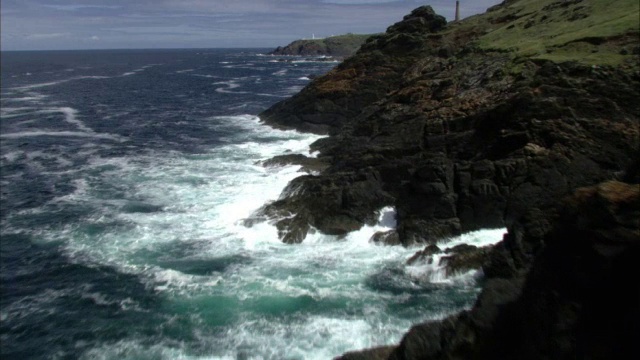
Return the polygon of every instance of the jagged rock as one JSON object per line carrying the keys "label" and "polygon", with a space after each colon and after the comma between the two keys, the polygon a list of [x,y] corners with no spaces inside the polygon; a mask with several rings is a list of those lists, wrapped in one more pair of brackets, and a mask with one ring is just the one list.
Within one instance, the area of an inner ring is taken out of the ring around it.
{"label": "jagged rock", "polygon": [[311,226],[329,235],[343,235],[352,231],[357,230],[365,224],[374,224],[377,220],[377,213],[369,209],[378,209],[391,204],[392,198],[382,187],[378,173],[369,171],[364,171],[354,174],[335,174],[331,176],[303,176],[293,180],[285,189],[279,200],[266,205],[251,217],[261,219],[269,219],[275,223],[280,237],[285,243],[298,243],[303,241]]}
{"label": "jagged rock", "polygon": [[379,244],[390,245],[400,245],[399,234],[394,230],[383,232],[376,232],[369,241]]}
{"label": "jagged rock", "polygon": [[352,352],[346,353],[341,356],[334,358],[334,360],[384,360],[388,358],[390,354],[396,347],[390,346],[382,346],[380,347],[374,348],[363,351]]}
{"label": "jagged rock", "polygon": [[[510,259],[515,269],[513,274],[487,273],[488,279],[473,309],[438,322],[415,325],[388,359],[446,359],[462,357],[468,359],[530,359],[553,358],[626,358],[639,353],[635,343],[640,331],[640,284],[627,278],[635,271],[635,263],[640,253],[640,185],[609,181],[596,186],[579,189],[565,201],[558,211],[543,212],[538,209],[514,224],[505,240],[503,249],[509,249],[508,253],[500,256]],[[522,260],[532,251],[539,254],[528,262]],[[526,269],[532,267],[527,276]]]}
{"label": "jagged rock", "polygon": [[468,271],[482,268],[484,264],[486,264],[490,257],[492,246],[488,246],[479,248],[471,245],[462,244],[445,250],[448,256],[443,256],[440,260],[445,266],[447,276],[448,275],[459,273],[463,273]]}
{"label": "jagged rock", "polygon": [[419,261],[424,261],[430,263],[433,261],[432,255],[442,252],[441,250],[436,244],[432,244],[427,246],[422,250],[417,252],[405,262],[408,265],[412,265]]}
{"label": "jagged rock", "polygon": [[320,158],[316,158],[308,157],[304,155],[300,154],[286,154],[282,155],[275,156],[260,163],[265,167],[273,166],[296,165],[302,166],[301,170],[310,173],[318,173],[326,169],[329,165],[326,159]]}

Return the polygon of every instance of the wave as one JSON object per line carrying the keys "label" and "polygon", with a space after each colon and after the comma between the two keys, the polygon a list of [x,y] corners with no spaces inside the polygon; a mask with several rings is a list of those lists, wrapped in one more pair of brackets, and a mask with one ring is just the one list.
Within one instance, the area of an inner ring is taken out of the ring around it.
{"label": "wave", "polygon": [[34,84],[22,86],[10,88],[12,90],[29,90],[38,88],[54,86],[72,81],[91,79],[107,79],[112,78],[107,76],[80,76],[56,81],[41,83]]}
{"label": "wave", "polygon": [[112,134],[107,134],[91,132],[67,131],[54,131],[36,130],[31,131],[18,132],[10,133],[6,133],[0,134],[0,138],[9,139],[16,139],[23,138],[44,136],[65,137],[78,137],[95,138],[111,140],[120,142],[127,141],[124,137]]}

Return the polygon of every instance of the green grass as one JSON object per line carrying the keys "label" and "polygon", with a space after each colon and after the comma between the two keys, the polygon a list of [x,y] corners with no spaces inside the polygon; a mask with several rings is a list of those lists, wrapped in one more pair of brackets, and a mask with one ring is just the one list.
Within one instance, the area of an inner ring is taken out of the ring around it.
{"label": "green grass", "polygon": [[576,61],[592,64],[615,64],[626,60],[625,56],[619,54],[620,48],[613,46],[599,46],[597,39],[603,39],[601,43],[606,43],[606,39],[625,35],[638,38],[640,23],[640,2],[636,0],[586,0],[576,3],[570,0],[568,5],[561,0],[519,0],[486,15],[488,19],[508,18],[512,20],[494,25],[487,34],[480,38],[478,44],[482,48],[488,50],[512,51],[519,57],[541,58],[556,61]]}

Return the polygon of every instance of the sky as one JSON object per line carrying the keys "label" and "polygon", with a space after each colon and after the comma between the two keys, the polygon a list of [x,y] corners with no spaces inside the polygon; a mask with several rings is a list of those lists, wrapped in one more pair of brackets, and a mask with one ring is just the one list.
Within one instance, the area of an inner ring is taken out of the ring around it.
{"label": "sky", "polygon": [[[435,11],[450,20],[454,18],[455,0],[210,0],[1,0],[0,5],[0,49],[5,50],[33,50],[155,48],[269,48],[286,44],[297,39],[353,33],[362,34],[384,32],[387,27],[400,20],[413,9],[423,5],[431,5]],[[484,12],[489,7],[501,2],[500,0],[460,0],[461,18]]]}

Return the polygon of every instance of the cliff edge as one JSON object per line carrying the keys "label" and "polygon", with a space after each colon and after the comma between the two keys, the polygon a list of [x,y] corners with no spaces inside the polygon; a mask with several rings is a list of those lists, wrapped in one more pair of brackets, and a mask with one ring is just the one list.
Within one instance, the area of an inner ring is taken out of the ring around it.
{"label": "cliff edge", "polygon": [[640,65],[640,6],[636,0],[507,0],[482,14],[449,24],[428,6],[417,9],[382,34],[370,37],[354,55],[297,94],[260,114],[262,121],[273,126],[330,135],[313,144],[321,170],[292,180],[279,200],[265,205],[253,219],[275,222],[284,243],[300,243],[312,227],[324,233],[341,235],[375,221],[379,208],[393,205],[397,212],[397,228],[393,233],[377,234],[376,240],[390,244],[431,244],[446,237],[481,228],[508,227],[504,241],[478,258],[488,280],[473,309],[444,320],[415,326],[398,345],[344,355],[344,359],[373,358],[405,359],[564,358],[613,358],[633,349],[631,340],[639,335],[638,284],[623,281],[638,254],[638,159],[640,155]]}

